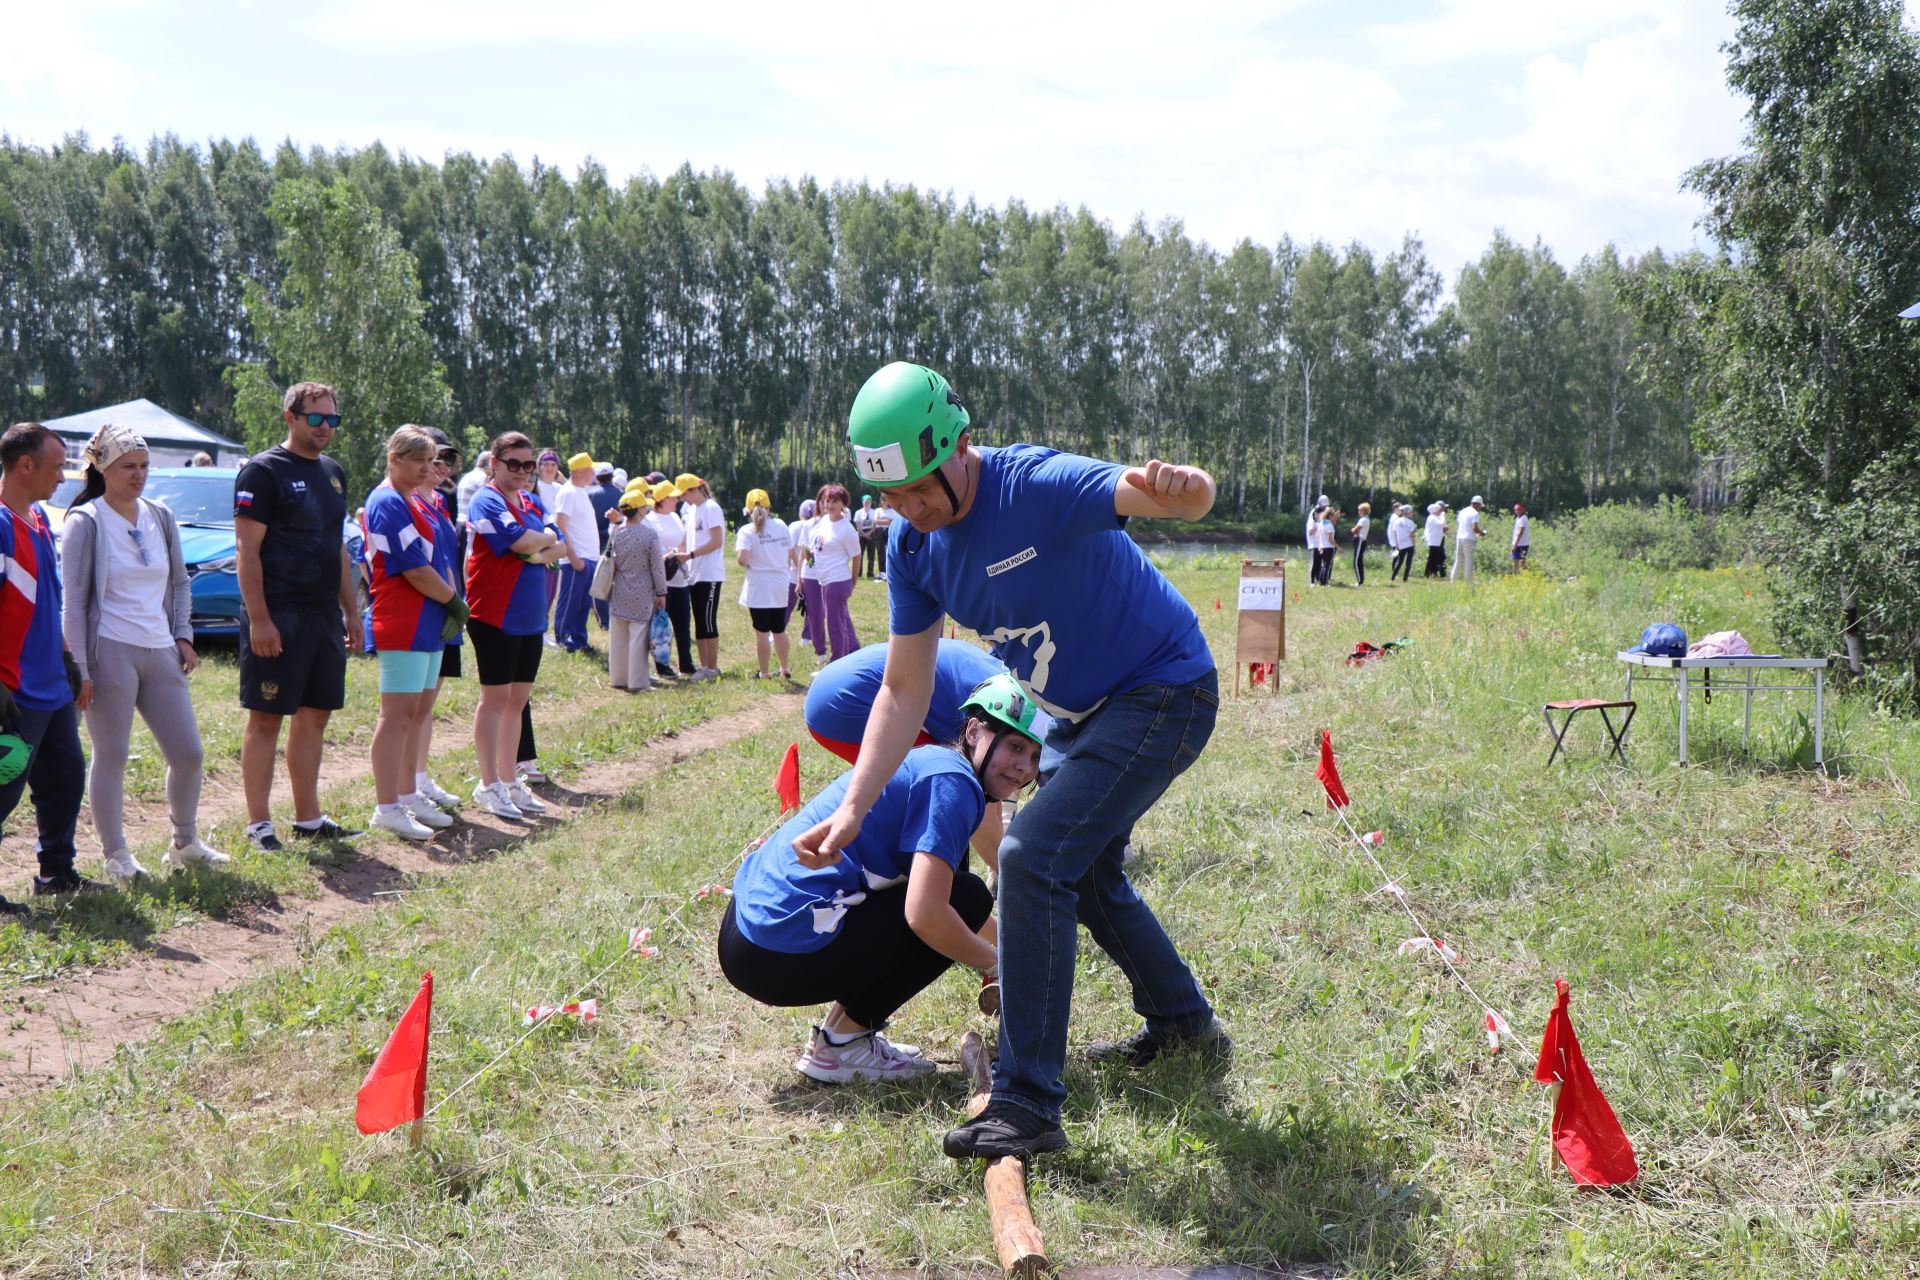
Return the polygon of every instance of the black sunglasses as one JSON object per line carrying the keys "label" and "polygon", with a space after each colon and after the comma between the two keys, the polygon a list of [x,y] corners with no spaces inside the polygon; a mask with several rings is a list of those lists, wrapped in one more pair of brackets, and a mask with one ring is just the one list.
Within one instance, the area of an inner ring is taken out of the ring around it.
{"label": "black sunglasses", "polygon": [[459,455],[456,451],[450,450],[440,451],[436,456],[436,461],[445,464],[451,465],[456,464],[459,460]]}
{"label": "black sunglasses", "polygon": [[498,464],[511,471],[517,473],[524,473],[533,470],[537,464],[531,459],[518,460],[504,459],[497,459]]}
{"label": "black sunglasses", "polygon": [[329,429],[338,429],[342,418],[338,413],[330,414],[324,414],[309,412],[304,415],[309,428],[318,428],[324,425]]}

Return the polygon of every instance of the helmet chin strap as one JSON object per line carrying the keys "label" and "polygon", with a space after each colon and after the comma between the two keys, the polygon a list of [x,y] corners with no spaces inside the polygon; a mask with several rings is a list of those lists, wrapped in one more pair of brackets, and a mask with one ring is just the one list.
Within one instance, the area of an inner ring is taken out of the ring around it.
{"label": "helmet chin strap", "polygon": [[994,798],[986,781],[986,769],[1004,738],[1014,730],[996,725],[991,739],[989,740],[985,754],[977,760],[969,760],[977,780],[990,799]]}
{"label": "helmet chin strap", "polygon": [[949,499],[954,517],[958,518],[960,511],[960,503],[955,491],[944,474],[944,467],[938,467],[933,473],[939,480],[945,492]]}

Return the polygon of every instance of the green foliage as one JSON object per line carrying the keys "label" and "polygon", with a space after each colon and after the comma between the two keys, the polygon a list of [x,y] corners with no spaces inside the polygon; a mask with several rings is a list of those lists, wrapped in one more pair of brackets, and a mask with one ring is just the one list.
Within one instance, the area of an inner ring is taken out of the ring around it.
{"label": "green foliage", "polygon": [[1681,359],[1658,371],[1669,386],[1685,384],[1698,396],[1700,441],[1731,460],[1744,502],[1759,515],[1760,548],[1785,579],[1775,594],[1780,630],[1805,646],[1843,650],[1855,675],[1871,675],[1889,697],[1911,704],[1920,677],[1920,559],[1900,540],[1920,478],[1912,425],[1920,404],[1920,332],[1895,314],[1920,295],[1920,230],[1910,213],[1920,200],[1920,43],[1897,0],[1737,0],[1728,81],[1749,100],[1747,150],[1695,168],[1688,183],[1709,200],[1708,228],[1724,248],[1722,257],[1691,260],[1641,297],[1646,316],[1666,331]]}
{"label": "green foliage", "polygon": [[377,442],[402,422],[443,423],[450,415],[451,396],[423,321],[426,312],[412,255],[360,190],[342,178],[329,185],[303,178],[276,186],[269,213],[279,235],[277,254],[286,268],[276,295],[258,281],[246,285],[247,319],[269,353],[270,362],[235,365],[229,375],[250,452],[284,439],[280,389],[296,381],[315,380],[335,385],[345,438],[356,445],[336,452],[349,474],[349,492],[361,493],[377,482],[385,461]]}
{"label": "green foliage", "polygon": [[[1605,575],[1640,569],[1666,575],[1682,569],[1705,569],[1737,564],[1746,559],[1746,523],[1731,515],[1698,512],[1685,499],[1669,497],[1651,504],[1605,503],[1575,511],[1552,522],[1533,522],[1531,536],[1535,566],[1550,572]],[[1504,518],[1487,523],[1494,544],[1504,547],[1510,535],[1510,522]]]}
{"label": "green foliage", "polygon": [[[876,367],[898,357],[939,367],[965,399],[981,443],[1023,440],[1135,462],[1157,455],[1201,462],[1219,475],[1223,516],[1244,522],[1329,492],[1347,506],[1412,492],[1511,494],[1542,509],[1684,491],[1692,481],[1685,393],[1639,388],[1635,366],[1672,364],[1671,338],[1637,323],[1621,299],[1625,283],[1665,269],[1659,254],[1624,262],[1609,248],[1570,267],[1499,238],[1462,278],[1459,305],[1444,303],[1446,280],[1415,237],[1382,254],[1359,244],[1204,244],[1177,223],[1110,225],[1083,209],[992,206],[908,186],[777,180],[755,193],[724,171],[679,170],[617,182],[592,162],[570,177],[548,165],[451,153],[435,164],[380,147],[334,152],[158,140],[143,154],[75,139],[49,153],[0,139],[0,416],[51,416],[138,394],[266,443],[270,390],[330,363],[375,363],[348,348],[349,310],[380,280],[409,334],[416,313],[432,343],[430,360],[404,342],[405,370],[364,368],[363,385],[343,407],[353,430],[379,435],[410,416],[465,433],[468,446],[508,426],[639,469],[698,470],[730,493],[764,485],[786,506],[827,478],[852,479],[843,430],[851,396]],[[423,405],[366,397],[391,383],[418,384]],[[442,364],[452,405],[436,414],[428,363]],[[418,291],[405,286],[387,231],[412,258]]]}

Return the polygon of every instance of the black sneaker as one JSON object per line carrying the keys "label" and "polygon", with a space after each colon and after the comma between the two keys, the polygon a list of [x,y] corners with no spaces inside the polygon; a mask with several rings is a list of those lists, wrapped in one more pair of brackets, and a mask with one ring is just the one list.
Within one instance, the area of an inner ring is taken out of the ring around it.
{"label": "black sneaker", "polygon": [[1160,1036],[1144,1027],[1124,1039],[1113,1042],[1098,1042],[1087,1046],[1086,1055],[1093,1063],[1120,1063],[1136,1069],[1144,1067],[1164,1054],[1186,1052],[1205,1054],[1221,1061],[1230,1060],[1233,1045],[1227,1033],[1217,1019],[1204,1032],[1187,1036]]}
{"label": "black sneaker", "polygon": [[317,827],[303,827],[297,823],[292,825],[290,829],[292,835],[298,838],[310,840],[341,841],[349,841],[362,837],[366,832],[343,827],[324,815]]}
{"label": "black sneaker", "polygon": [[282,851],[284,847],[277,835],[273,825],[270,821],[250,825],[247,829],[247,838],[255,848],[264,852],[274,853]]}
{"label": "black sneaker", "polygon": [[36,876],[33,882],[33,892],[35,896],[44,896],[82,892],[110,891],[113,886],[86,877],[75,871],[66,871],[50,877]]}
{"label": "black sneaker", "polygon": [[14,902],[0,894],[0,916],[12,916],[17,917],[30,915],[30,908],[25,904]]}
{"label": "black sneaker", "polygon": [[1037,1154],[1062,1150],[1069,1144],[1061,1126],[1017,1104],[996,1100],[989,1103],[979,1116],[947,1133],[943,1140],[943,1153],[954,1159],[1014,1157],[1026,1160]]}

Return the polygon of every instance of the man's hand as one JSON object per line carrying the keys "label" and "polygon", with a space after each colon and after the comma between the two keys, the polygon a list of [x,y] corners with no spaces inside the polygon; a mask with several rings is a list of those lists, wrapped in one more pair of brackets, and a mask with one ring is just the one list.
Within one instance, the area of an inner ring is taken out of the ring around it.
{"label": "man's hand", "polygon": [[[1193,519],[1211,509],[1215,489],[1210,476],[1201,468],[1175,465],[1152,459],[1144,467],[1128,469],[1123,476],[1127,485],[1150,500],[1164,514]],[[1121,514],[1140,514],[1135,511],[1122,510]]]}
{"label": "man's hand", "polygon": [[456,595],[445,603],[446,616],[441,632],[442,645],[451,643],[462,631],[470,615],[470,610],[466,602]]}
{"label": "man's hand", "polygon": [[358,653],[366,650],[363,626],[355,625],[355,621],[343,612],[343,633],[346,647],[349,651]]}
{"label": "man's hand", "polygon": [[576,573],[584,572],[585,560],[570,549],[567,554],[570,567]]}
{"label": "man's hand", "polygon": [[274,657],[282,654],[282,640],[277,627],[270,618],[250,621],[249,649],[254,655],[262,657]]}
{"label": "man's hand", "polygon": [[826,820],[796,838],[793,843],[796,860],[809,869],[818,869],[836,864],[840,858],[840,851],[858,837],[862,824],[862,816],[840,807]]}

